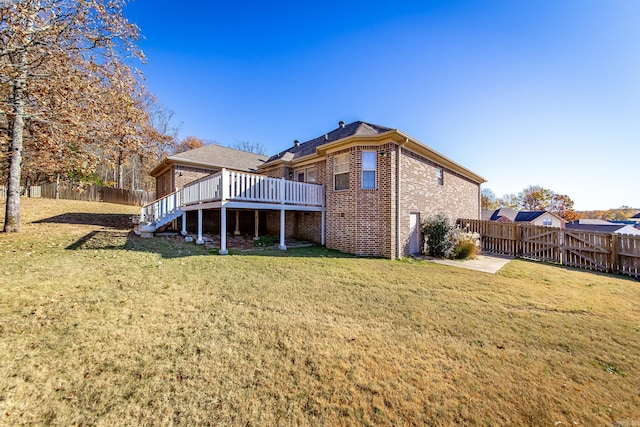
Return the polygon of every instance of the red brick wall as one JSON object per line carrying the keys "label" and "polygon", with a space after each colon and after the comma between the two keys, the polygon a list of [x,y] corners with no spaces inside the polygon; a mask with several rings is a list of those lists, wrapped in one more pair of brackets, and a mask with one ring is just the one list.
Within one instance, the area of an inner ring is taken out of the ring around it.
{"label": "red brick wall", "polygon": [[[395,183],[392,179],[392,157],[389,144],[379,146],[358,146],[328,155],[325,169],[327,208],[327,247],[350,253],[361,255],[391,257],[393,252],[392,238],[392,187]],[[335,191],[333,179],[333,163],[335,156],[348,152],[350,166],[349,189],[345,190]],[[376,151],[376,189],[362,189],[362,151]],[[378,155],[384,151],[386,156]]]}
{"label": "red brick wall", "polygon": [[191,167],[180,165],[174,166],[175,170],[175,187],[172,191],[178,190],[183,188],[186,184],[219,171],[218,169],[208,169]]}
{"label": "red brick wall", "polygon": [[[474,219],[479,218],[479,197],[480,185],[453,171],[447,169],[413,152],[403,149],[401,161],[402,174],[401,181],[401,190],[400,239],[403,255],[409,255],[409,238],[410,230],[409,221],[410,213],[419,212],[421,222],[431,215],[438,213],[445,213],[453,223],[458,218],[467,218]],[[438,168],[444,169],[443,185],[438,185],[437,172]]]}

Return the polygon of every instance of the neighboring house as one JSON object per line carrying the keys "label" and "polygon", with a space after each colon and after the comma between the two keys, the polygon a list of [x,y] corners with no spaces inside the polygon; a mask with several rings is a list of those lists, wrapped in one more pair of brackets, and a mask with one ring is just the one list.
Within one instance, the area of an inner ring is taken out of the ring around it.
{"label": "neighboring house", "polygon": [[640,235],[640,230],[629,224],[619,223],[614,223],[609,221],[597,219],[580,219],[578,220],[567,223],[565,227],[568,229],[600,232],[618,234]]}
{"label": "neighboring house", "polygon": [[161,198],[173,192],[181,189],[188,183],[226,168],[244,172],[257,172],[258,169],[269,157],[214,144],[210,144],[205,146],[167,157],[151,171],[150,175],[156,179],[156,192],[157,198]]}
{"label": "neighboring house", "polygon": [[[293,237],[310,240],[344,252],[369,256],[379,256],[393,259],[422,251],[420,224],[427,216],[443,212],[453,221],[457,218],[480,218],[480,185],[485,179],[398,130],[358,121],[350,124],[340,122],[338,128],[303,143],[295,141],[292,147],[269,158],[257,168],[259,174],[243,174],[225,170],[186,186],[181,192],[178,211],[183,212],[198,211],[198,240],[201,240],[203,210],[219,211],[220,225],[217,229],[240,233],[254,228],[257,236],[260,227],[265,227],[267,234],[280,234],[280,247],[285,250],[284,239]],[[221,233],[221,253],[226,253],[226,233]],[[147,231],[160,224],[159,218],[148,226]],[[146,208],[147,216],[154,212],[152,208]],[[155,209],[166,210],[160,202]],[[228,211],[235,211],[235,219]],[[183,215],[183,224],[189,223]],[[226,223],[235,224],[235,230]]]}
{"label": "neighboring house", "polygon": [[630,218],[633,219],[640,220],[640,212],[635,215]]}
{"label": "neighboring house", "polygon": [[559,216],[551,212],[545,211],[519,211],[508,208],[501,208],[497,210],[483,210],[482,215],[482,220],[501,222],[505,222],[528,223],[532,225],[556,227],[561,228],[566,224],[565,220]]}

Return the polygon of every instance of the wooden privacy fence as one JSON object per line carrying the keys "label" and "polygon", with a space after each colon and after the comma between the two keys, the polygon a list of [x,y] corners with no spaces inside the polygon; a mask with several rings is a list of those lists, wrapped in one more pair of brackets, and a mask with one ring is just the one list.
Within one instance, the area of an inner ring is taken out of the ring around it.
{"label": "wooden privacy fence", "polygon": [[461,228],[480,234],[481,246],[482,250],[487,252],[555,263],[580,268],[629,275],[640,280],[640,236],[616,234],[513,223],[505,223],[467,219],[459,219],[457,223]]}
{"label": "wooden privacy fence", "polygon": [[63,186],[58,189],[56,187],[56,182],[42,184],[41,196],[45,198],[57,198],[57,192],[60,199],[85,201],[102,202],[139,206],[143,206],[152,202],[155,198],[155,192],[137,191],[91,185],[80,190]]}
{"label": "wooden privacy fence", "polygon": [[[41,191],[42,187],[38,185],[39,186],[26,186],[28,187],[22,186],[20,188],[20,194],[29,197],[41,197]],[[8,188],[4,185],[0,185],[0,199],[6,199],[7,195]]]}

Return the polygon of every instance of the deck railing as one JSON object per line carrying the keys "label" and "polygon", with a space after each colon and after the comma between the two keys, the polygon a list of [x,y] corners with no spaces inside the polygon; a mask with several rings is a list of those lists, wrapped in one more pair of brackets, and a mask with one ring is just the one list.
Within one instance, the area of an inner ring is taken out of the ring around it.
{"label": "deck railing", "polygon": [[234,171],[224,170],[188,184],[181,190],[183,204],[188,205],[213,201],[224,201],[228,200],[254,202],[314,206],[324,207],[324,185],[288,181],[283,178],[273,178],[261,175]]}
{"label": "deck railing", "polygon": [[155,223],[174,213],[182,206],[181,199],[181,192],[177,191],[153,202],[141,208],[141,222]]}

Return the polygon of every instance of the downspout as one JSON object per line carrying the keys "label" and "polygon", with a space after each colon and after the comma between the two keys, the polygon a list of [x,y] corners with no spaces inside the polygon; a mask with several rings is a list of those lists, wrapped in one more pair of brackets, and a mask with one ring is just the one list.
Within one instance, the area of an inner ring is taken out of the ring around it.
{"label": "downspout", "polygon": [[408,138],[405,138],[405,140],[402,144],[397,144],[398,148],[397,155],[396,178],[396,183],[397,189],[396,194],[396,259],[402,259],[402,252],[400,246],[400,234],[401,226],[400,228],[401,216],[401,161],[402,147],[408,143]]}

